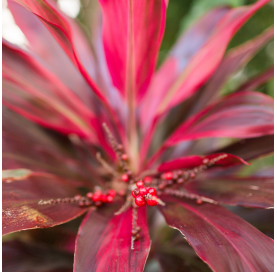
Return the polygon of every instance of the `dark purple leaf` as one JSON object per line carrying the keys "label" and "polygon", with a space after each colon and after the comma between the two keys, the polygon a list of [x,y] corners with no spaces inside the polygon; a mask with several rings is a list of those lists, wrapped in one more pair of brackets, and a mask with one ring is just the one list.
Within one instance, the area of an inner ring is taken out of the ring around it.
{"label": "dark purple leaf", "polygon": [[249,177],[245,178],[231,177],[211,178],[203,180],[198,180],[188,183],[183,187],[190,193],[199,195],[215,200],[220,204],[227,205],[236,205],[257,208],[273,208],[274,204],[274,182],[273,178],[265,177]]}
{"label": "dark purple leaf", "polygon": [[43,173],[34,173],[25,179],[17,180],[11,180],[7,179],[2,183],[3,193],[3,220],[2,224],[3,228],[2,233],[5,234],[21,230],[37,228],[43,228],[50,227],[67,222],[83,214],[88,209],[81,208],[75,203],[72,204],[68,203],[40,205],[38,204],[40,200],[45,200],[70,197],[73,197],[79,193],[77,189],[78,183],[74,183],[52,175]]}
{"label": "dark purple leaf", "polygon": [[240,141],[233,144],[227,146],[221,149],[214,151],[215,152],[231,153],[232,154],[242,158],[243,159],[248,161],[254,159],[255,159],[268,154],[273,153],[274,149],[274,136],[272,135],[266,135],[268,136],[263,136],[255,138],[244,139]]}
{"label": "dark purple leaf", "polygon": [[131,249],[132,212],[131,208],[119,215],[115,216],[114,214],[120,206],[116,205],[111,208],[99,211],[93,211],[89,212],[80,227],[77,239],[75,254],[75,258],[74,271],[77,272],[89,271],[89,270],[97,272],[129,271],[138,272],[143,271],[150,248],[150,242],[147,223],[146,212],[146,208],[138,208],[138,224],[142,229],[140,233],[140,239],[134,242],[134,250]]}
{"label": "dark purple leaf", "polygon": [[24,168],[39,172],[45,172],[72,179],[86,179],[86,172],[87,173],[83,163],[78,162],[75,154],[73,145],[69,142],[67,138],[61,137],[60,139],[57,134],[56,137],[51,137],[51,135],[37,125],[3,107],[3,118],[2,137],[3,145],[2,154],[3,162],[2,166],[3,170],[20,169]]}
{"label": "dark purple leaf", "polygon": [[199,257],[211,267],[213,271],[223,272],[234,272],[273,271],[273,263],[274,259],[273,252],[273,242],[270,238],[263,234],[251,225],[236,215],[221,206],[206,203],[199,205],[193,201],[185,200],[182,201],[171,197],[164,197],[163,199],[166,203],[165,207],[160,208],[167,222],[170,226],[179,230],[194,249]]}
{"label": "dark purple leaf", "polygon": [[15,241],[4,242],[2,247],[3,267],[3,272],[68,272],[72,271],[73,259],[72,255],[55,249],[51,247],[47,247],[39,244],[28,243],[15,240]]}

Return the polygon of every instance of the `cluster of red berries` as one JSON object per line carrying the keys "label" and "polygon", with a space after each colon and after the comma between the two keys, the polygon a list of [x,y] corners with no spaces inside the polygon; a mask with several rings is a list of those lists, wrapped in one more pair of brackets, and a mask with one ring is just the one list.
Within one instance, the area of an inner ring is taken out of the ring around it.
{"label": "cluster of red berries", "polygon": [[[86,196],[87,199],[92,200],[95,206],[100,206],[104,203],[112,203],[114,198],[116,195],[116,194],[115,190],[111,189],[106,193],[106,194],[99,190],[96,190],[94,193],[90,192],[87,193]],[[80,203],[79,204],[80,206]]]}
{"label": "cluster of red berries", "polygon": [[158,204],[158,200],[157,193],[155,188],[148,187],[145,187],[143,182],[142,181],[138,181],[136,184],[137,188],[132,191],[132,196],[134,197],[136,205],[140,207],[146,205],[146,203],[150,206],[155,206]]}

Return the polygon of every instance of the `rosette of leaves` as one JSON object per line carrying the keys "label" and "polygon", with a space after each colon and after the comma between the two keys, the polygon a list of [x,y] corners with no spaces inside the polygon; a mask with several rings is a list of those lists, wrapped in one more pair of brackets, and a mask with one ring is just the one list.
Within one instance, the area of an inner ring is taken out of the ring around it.
{"label": "rosette of leaves", "polygon": [[[9,241],[4,243],[4,271],[70,271],[71,256],[74,250],[74,271],[143,271],[148,256],[159,261],[165,272],[192,267],[192,272],[210,268],[214,271],[273,271],[273,240],[225,207],[232,206],[266,209],[273,207],[273,179],[271,173],[240,177],[240,170],[247,161],[269,154],[273,151],[273,100],[268,96],[254,90],[272,78],[272,68],[246,82],[233,93],[222,97],[219,91],[230,76],[249,61],[273,36],[273,29],[269,28],[253,39],[225,53],[229,42],[242,25],[258,10],[270,1],[260,0],[251,5],[234,8],[218,7],[209,11],[180,36],[160,68],[155,70],[157,58],[164,31],[168,1],[162,0],[120,1],[100,0],[101,10],[93,25],[93,41],[89,42],[76,23],[61,12],[51,0],[9,0],[9,7],[17,24],[29,40],[29,48],[23,49],[3,40],[3,235],[23,230],[54,227],[84,215],[77,234],[57,237],[51,248],[24,241]],[[131,194],[139,180],[156,189],[160,205],[150,209],[148,223],[147,216],[148,205],[137,207]],[[188,244],[182,238],[162,239],[155,232],[157,213],[161,215],[169,226],[181,232]],[[192,260],[201,258],[208,266],[195,266]],[[149,227],[154,235],[153,250],[150,254],[151,242]],[[104,198],[92,198],[100,191]],[[107,200],[110,191],[116,195]],[[139,238],[135,233],[139,225]],[[166,250],[163,242],[172,250]],[[194,256],[188,262],[186,256]]]}

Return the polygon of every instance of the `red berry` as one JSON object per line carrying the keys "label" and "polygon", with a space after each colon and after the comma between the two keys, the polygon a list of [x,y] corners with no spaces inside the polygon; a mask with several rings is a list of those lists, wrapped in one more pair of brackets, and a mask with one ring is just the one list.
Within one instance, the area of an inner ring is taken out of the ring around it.
{"label": "red berry", "polygon": [[125,161],[129,160],[128,159],[128,155],[124,153],[124,154],[121,155],[121,159]]}
{"label": "red berry", "polygon": [[150,206],[156,206],[158,203],[157,199],[158,201],[158,197],[154,196],[150,199],[147,199],[147,204]]}
{"label": "red berry", "polygon": [[101,201],[101,196],[102,196],[101,192],[97,192],[99,191],[95,192],[92,198],[92,199],[94,202]]}
{"label": "red berry", "polygon": [[121,178],[122,178],[122,181],[127,182],[129,181],[129,176],[127,174],[123,174]]}
{"label": "red berry", "polygon": [[108,202],[107,201],[107,195],[103,194],[101,196],[101,201],[104,203]]}
{"label": "red berry", "polygon": [[171,172],[166,172],[164,175],[165,179],[167,180],[171,180],[173,176],[173,173]]}
{"label": "red berry", "polygon": [[149,188],[148,193],[152,195],[156,195],[157,193],[155,188]]}
{"label": "red berry", "polygon": [[137,182],[136,185],[139,189],[140,188],[144,187],[144,184],[141,180]]}
{"label": "red berry", "polygon": [[93,193],[92,192],[88,192],[86,195],[87,198],[92,199],[93,197]]}
{"label": "red berry", "polygon": [[132,195],[134,198],[140,194],[140,192],[138,188],[137,188],[132,191]]}
{"label": "red berry", "polygon": [[198,204],[202,204],[204,202],[200,199],[197,199],[196,203]]}
{"label": "red berry", "polygon": [[138,195],[135,199],[135,202],[137,206],[141,207],[145,205],[146,205],[146,201],[145,201],[144,197],[139,195],[139,197]]}
{"label": "red berry", "polygon": [[147,193],[151,187],[147,186],[145,188],[147,189]]}
{"label": "red berry", "polygon": [[139,189],[140,195],[144,196],[145,195],[148,193],[147,189],[144,187],[143,187]]}
{"label": "red berry", "polygon": [[150,177],[146,177],[145,176],[144,181],[146,184],[150,184],[152,182],[152,178]]}
{"label": "red berry", "polygon": [[112,203],[114,198],[112,197],[114,196],[108,195],[107,197],[107,201],[108,203]]}
{"label": "red berry", "polygon": [[108,192],[108,195],[114,197],[116,195],[116,191],[112,189],[111,188]]}
{"label": "red berry", "polygon": [[192,172],[190,174],[190,178],[195,178],[196,177],[196,173]]}

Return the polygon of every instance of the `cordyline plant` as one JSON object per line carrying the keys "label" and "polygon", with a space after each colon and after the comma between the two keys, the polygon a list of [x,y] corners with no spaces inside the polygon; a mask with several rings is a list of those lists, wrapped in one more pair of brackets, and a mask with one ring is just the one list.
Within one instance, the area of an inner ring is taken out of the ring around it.
{"label": "cordyline plant", "polygon": [[[156,61],[164,32],[167,0],[140,0],[124,1],[100,0],[102,14],[93,26],[93,41],[90,46],[74,21],[63,14],[54,3],[47,0],[10,0],[8,4],[16,22],[28,39],[30,46],[27,51],[4,40],[3,47],[3,131],[3,234],[30,229],[52,227],[69,221],[86,213],[78,232],[75,243],[74,271],[143,271],[151,246],[146,212],[149,208],[150,222],[160,212],[169,226],[180,231],[199,257],[214,271],[273,271],[273,240],[223,206],[240,206],[256,208],[273,208],[273,180],[271,176],[239,177],[240,165],[245,165],[250,160],[273,152],[273,99],[253,90],[272,77],[272,68],[247,82],[230,95],[221,98],[219,91],[228,78],[241,67],[273,37],[273,29],[269,28],[252,40],[225,53],[227,45],[238,29],[259,9],[270,1],[260,0],[251,5],[235,8],[221,7],[211,10],[181,35],[161,67],[155,72]],[[56,249],[46,250],[17,241],[4,243],[4,271],[16,271],[13,267],[23,253],[50,255],[47,271],[64,271]],[[45,271],[46,261],[37,262],[35,271]],[[162,262],[164,271],[172,271],[175,264]],[[34,271],[21,265],[19,271]],[[217,138],[227,138],[224,143]]]}

